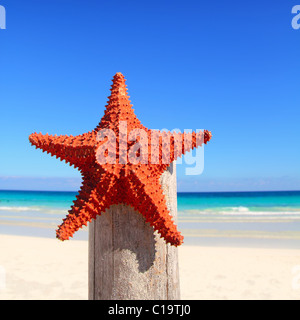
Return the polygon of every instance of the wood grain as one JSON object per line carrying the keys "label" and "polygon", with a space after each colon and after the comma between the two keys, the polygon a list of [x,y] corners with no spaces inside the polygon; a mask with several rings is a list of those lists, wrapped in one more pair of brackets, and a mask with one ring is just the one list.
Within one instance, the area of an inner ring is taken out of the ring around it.
{"label": "wood grain", "polygon": [[[112,206],[104,213],[91,222],[89,228],[89,300],[169,300],[180,299],[180,290],[177,248],[166,243],[145,220],[143,216],[132,208],[122,204]],[[177,197],[176,174],[176,164],[172,163],[168,169],[161,177],[162,187],[167,201],[167,205],[176,223],[177,220]]]}

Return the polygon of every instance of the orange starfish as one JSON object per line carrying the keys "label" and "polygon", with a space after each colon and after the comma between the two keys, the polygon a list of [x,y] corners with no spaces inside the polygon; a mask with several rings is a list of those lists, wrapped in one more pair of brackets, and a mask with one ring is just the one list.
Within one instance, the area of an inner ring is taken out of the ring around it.
{"label": "orange starfish", "polygon": [[183,236],[178,232],[167,207],[160,180],[162,174],[174,160],[186,152],[209,141],[212,134],[206,130],[202,132],[185,134],[149,130],[141,124],[134,112],[128,96],[124,77],[120,72],[114,76],[111,92],[104,116],[99,124],[93,131],[77,136],[31,134],[29,138],[31,144],[79,169],[84,179],[80,190],[69,213],[56,232],[59,240],[67,240],[80,228],[102,213],[113,204],[125,203],[141,213],[154,229],[158,231],[168,243],[177,246],[183,242]]}

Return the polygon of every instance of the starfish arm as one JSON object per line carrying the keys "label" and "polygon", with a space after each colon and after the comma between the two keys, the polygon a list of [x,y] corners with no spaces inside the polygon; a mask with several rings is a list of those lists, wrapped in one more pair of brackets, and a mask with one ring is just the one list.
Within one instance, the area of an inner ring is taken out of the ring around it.
{"label": "starfish arm", "polygon": [[[149,143],[148,154],[149,163],[153,163],[161,165],[166,164],[168,165],[178,158],[187,152],[202,145],[207,143],[212,137],[211,133],[207,130],[202,131],[198,132],[184,133],[179,133],[167,131],[156,131],[150,130],[150,133],[148,133],[148,139],[152,142]],[[166,167],[162,167],[163,172]]]}
{"label": "starfish arm", "polygon": [[96,141],[94,132],[77,136],[73,137],[74,136],[60,135],[60,136],[48,134],[44,135],[40,133],[34,133],[29,136],[29,140],[33,146],[40,149],[44,152],[50,153],[53,156],[55,156],[65,162],[76,167],[80,167],[87,162],[89,158],[93,158],[94,154],[94,149]]}
{"label": "starfish arm", "polygon": [[141,182],[135,175],[131,174],[129,177],[129,189],[127,195],[127,204],[132,206],[136,210],[140,212],[144,216],[146,221],[166,240],[166,242],[176,246],[180,245],[183,241],[183,237],[180,232],[179,232],[167,207],[165,198],[158,179],[149,179],[154,180],[146,185]]}
{"label": "starfish arm", "polygon": [[207,130],[203,130],[205,131],[194,132],[194,131],[190,133],[170,133],[171,135],[171,146],[170,159],[172,163],[175,160],[179,157],[195,148],[200,147],[204,144],[206,144],[210,140],[212,135],[210,134],[212,133]]}
{"label": "starfish arm", "polygon": [[87,226],[87,222],[90,222],[103,212],[113,204],[113,198],[115,182],[111,175],[104,175],[97,186],[90,186],[87,184],[83,184],[78,194],[77,199],[69,212],[68,216],[64,219],[62,224],[58,228],[56,232],[56,237],[62,241],[67,240],[77,231],[84,225]]}

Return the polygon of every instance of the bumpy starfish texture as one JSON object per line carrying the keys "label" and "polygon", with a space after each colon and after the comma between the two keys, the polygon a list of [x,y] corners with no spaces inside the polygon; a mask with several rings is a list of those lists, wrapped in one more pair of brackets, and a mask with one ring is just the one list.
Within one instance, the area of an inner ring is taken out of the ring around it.
{"label": "bumpy starfish texture", "polygon": [[[211,138],[211,133],[207,130],[195,133],[175,133],[150,130],[143,126],[136,116],[130,102],[125,83],[125,77],[120,73],[114,75],[111,93],[104,115],[99,124],[93,131],[76,136],[31,134],[29,138],[31,144],[79,169],[83,178],[83,182],[69,213],[56,232],[57,239],[68,240],[75,232],[102,213],[112,205],[121,203],[131,206],[143,215],[148,223],[170,244],[176,246],[182,244],[184,238],[177,229],[167,207],[160,180],[162,174],[172,162],[186,152],[208,142]],[[109,133],[113,133],[115,141],[108,138]],[[144,139],[137,133],[144,132]],[[128,132],[134,134],[129,137]],[[100,136],[101,132],[106,134]]]}

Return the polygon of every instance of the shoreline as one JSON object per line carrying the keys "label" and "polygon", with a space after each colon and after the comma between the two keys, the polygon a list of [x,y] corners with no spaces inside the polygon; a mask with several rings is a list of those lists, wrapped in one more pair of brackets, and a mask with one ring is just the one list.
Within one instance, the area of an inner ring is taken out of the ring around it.
{"label": "shoreline", "polygon": [[[300,250],[300,240],[297,238],[269,237],[265,235],[255,235],[249,238],[245,232],[237,235],[235,234],[222,235],[220,231],[219,234],[215,231],[211,232],[211,230],[201,229],[197,230],[197,233],[193,235],[190,234],[189,230],[181,230],[184,237],[184,244],[190,246],[213,247],[226,247],[249,248],[281,249]],[[27,237],[51,239],[57,240],[55,231],[57,227],[56,225],[42,227],[29,224],[28,225],[22,224],[17,225],[13,223],[10,224],[0,223],[0,236],[3,235],[21,237]],[[88,228],[86,227],[76,232],[73,238],[68,241],[88,241]],[[206,231],[210,231],[212,235],[207,235]]]}
{"label": "shoreline", "polygon": [[[300,285],[298,267],[300,267],[300,250],[290,249],[237,247],[203,246],[184,244],[178,248],[181,295],[181,300],[240,299],[275,299],[300,300]],[[62,242],[55,239],[0,234],[0,271],[5,272],[5,288],[0,284],[0,300],[37,299],[37,300],[50,299],[86,300],[88,289],[88,242],[83,240],[68,241]]]}

